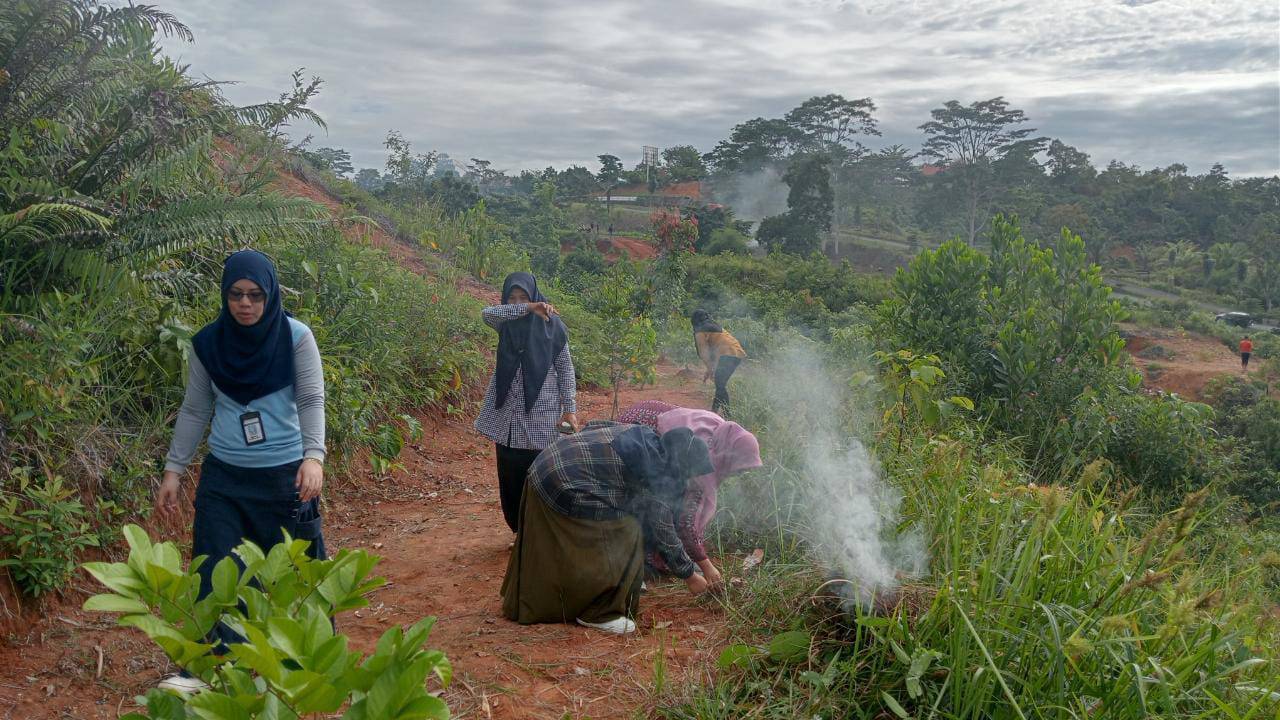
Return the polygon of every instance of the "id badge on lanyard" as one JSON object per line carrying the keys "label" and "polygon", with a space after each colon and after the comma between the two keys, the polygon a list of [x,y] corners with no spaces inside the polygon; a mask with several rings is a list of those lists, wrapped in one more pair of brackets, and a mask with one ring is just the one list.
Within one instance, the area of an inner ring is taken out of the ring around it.
{"label": "id badge on lanyard", "polygon": [[240,416],[240,420],[244,439],[246,446],[254,446],[263,443],[266,439],[264,426],[259,412],[254,411],[244,413]]}

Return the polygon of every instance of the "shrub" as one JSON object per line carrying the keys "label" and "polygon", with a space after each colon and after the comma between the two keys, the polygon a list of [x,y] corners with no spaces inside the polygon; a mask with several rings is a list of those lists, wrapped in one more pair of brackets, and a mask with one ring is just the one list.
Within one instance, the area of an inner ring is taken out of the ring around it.
{"label": "shrub", "polygon": [[712,232],[709,240],[701,250],[702,254],[711,255],[727,254],[744,255],[748,253],[747,237],[736,229],[728,228],[719,228]]}
{"label": "shrub", "polygon": [[35,597],[63,586],[75,570],[77,553],[98,543],[91,533],[84,507],[72,490],[64,487],[60,478],[55,477],[38,484],[31,481],[28,472],[15,473],[17,488],[3,488],[5,497],[0,503],[0,548],[4,548],[4,557],[0,558],[0,567],[7,568],[20,588]]}
{"label": "shrub", "polygon": [[974,399],[999,430],[1030,438],[1031,456],[1042,472],[1055,473],[1072,448],[1045,446],[1045,439],[1062,438],[1061,426],[1080,397],[1093,392],[1105,394],[1133,380],[1115,372],[1127,361],[1116,325],[1123,312],[1102,281],[1099,269],[1089,263],[1081,239],[1065,230],[1052,248],[1040,248],[1024,240],[1016,221],[997,217],[992,221],[990,257],[954,240],[933,251],[924,251],[894,277],[893,296],[881,305],[881,349],[909,348],[940,356],[951,376],[954,393]]}
{"label": "shrub", "polygon": [[1125,476],[1166,498],[1170,498],[1205,485],[1221,467],[1211,428],[1214,413],[1209,406],[1165,394],[1149,397],[1137,393],[1113,395],[1103,398],[1095,407],[1098,412],[1107,412],[1110,429],[1104,456]]}
{"label": "shrub", "polygon": [[774,251],[804,256],[819,250],[821,246],[818,230],[815,226],[797,219],[791,212],[764,218],[760,223],[756,237],[761,246]]}
{"label": "shrub", "polygon": [[612,395],[612,418],[617,416],[620,390],[625,382],[641,385],[655,380],[656,334],[653,324],[648,317],[635,311],[633,300],[638,288],[635,278],[629,275],[623,267],[615,267],[593,294],[593,303],[598,310],[600,323],[599,328],[604,343],[601,349]]}
{"label": "shrub", "polygon": [[479,318],[480,303],[447,285],[427,279],[406,270],[379,250],[358,246],[333,238],[316,237],[273,243],[266,248],[275,256],[283,285],[296,293],[286,300],[286,306],[313,329],[325,368],[327,443],[338,460],[356,447],[374,442],[379,421],[392,417],[397,410],[414,407],[462,405],[468,380],[482,375],[487,364],[479,348],[490,336]]}
{"label": "shrub", "polygon": [[1227,376],[1213,380],[1206,387],[1205,394],[1216,411],[1214,427],[1235,451],[1235,463],[1226,488],[1250,504],[1255,516],[1269,516],[1280,501],[1280,401],[1270,397],[1266,383],[1238,377]]}
{"label": "shrub", "polygon": [[791,326],[813,335],[823,335],[837,315],[858,303],[877,302],[885,296],[884,281],[857,275],[846,261],[836,266],[820,255],[807,258],[785,255],[772,255],[766,258],[732,255],[707,256],[701,255],[689,258],[687,282],[691,307],[705,308],[719,319],[737,326],[741,319],[749,317],[772,328]]}
{"label": "shrub", "polygon": [[[342,717],[347,720],[448,718],[448,706],[425,688],[432,675],[448,685],[453,670],[442,652],[423,649],[435,618],[387,630],[367,657],[348,648],[348,638],[336,633],[332,620],[338,613],[368,605],[365,595],[385,584],[385,579],[371,575],[378,559],[362,550],[343,549],[332,560],[318,561],[306,556],[307,541],[286,539],[266,552],[247,541],[213,568],[211,594],[197,601],[200,579],[196,569],[205,558],[200,557],[184,570],[178,548],[172,542],[153,544],[143,529],[129,524],[123,529],[130,548],[127,563],[86,563],[85,569],[112,592],[93,596],[84,603],[84,609],[120,613],[119,624],[143,631],[178,666],[211,686],[191,696],[178,696],[155,688],[146,695],[147,714],[125,714],[128,720],[181,720],[187,717],[265,719],[335,713],[350,703]],[[219,622],[236,631],[243,640],[228,644],[226,654],[214,654],[209,634]]]}

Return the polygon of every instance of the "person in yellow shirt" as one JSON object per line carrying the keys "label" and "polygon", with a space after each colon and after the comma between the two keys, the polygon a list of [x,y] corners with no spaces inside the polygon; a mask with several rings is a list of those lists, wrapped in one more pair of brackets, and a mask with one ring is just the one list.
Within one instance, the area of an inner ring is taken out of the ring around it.
{"label": "person in yellow shirt", "polygon": [[730,402],[726,384],[746,356],[738,341],[728,332],[715,322],[707,311],[699,309],[693,312],[691,318],[697,350],[706,367],[703,382],[714,377],[716,390],[712,406],[714,412],[721,413]]}

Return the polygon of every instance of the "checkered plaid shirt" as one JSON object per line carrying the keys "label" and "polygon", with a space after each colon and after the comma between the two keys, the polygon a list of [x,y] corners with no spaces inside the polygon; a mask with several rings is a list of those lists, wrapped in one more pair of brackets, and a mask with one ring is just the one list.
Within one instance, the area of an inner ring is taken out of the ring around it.
{"label": "checkered plaid shirt", "polygon": [[612,441],[632,425],[592,423],[592,428],[558,438],[541,452],[529,470],[529,482],[551,509],[565,516],[588,520],[616,519],[626,515],[636,516],[642,524],[646,547],[658,552],[675,575],[685,579],[694,572],[694,566],[675,530],[675,514],[679,508],[679,503],[669,504],[640,488],[627,471],[624,463],[611,446]]}
{"label": "checkered plaid shirt", "polygon": [[[491,377],[481,411],[474,424],[475,429],[495,442],[512,448],[540,450],[550,444],[557,434],[557,427],[563,414],[576,412],[576,385],[573,364],[567,343],[549,371],[538,398],[530,411],[525,411],[523,367],[517,370],[502,408],[496,408],[496,374]],[[497,305],[484,308],[481,315],[486,323],[497,331],[506,322],[529,314],[528,304]]]}

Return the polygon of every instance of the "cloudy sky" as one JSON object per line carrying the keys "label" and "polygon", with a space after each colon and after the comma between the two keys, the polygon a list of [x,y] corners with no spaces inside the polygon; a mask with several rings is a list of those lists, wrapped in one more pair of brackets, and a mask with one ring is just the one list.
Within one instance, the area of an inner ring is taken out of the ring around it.
{"label": "cloudy sky", "polygon": [[757,116],[778,117],[810,96],[831,93],[874,99],[883,137],[869,139],[872,147],[900,143],[918,150],[929,110],[953,98],[965,103],[1000,95],[1026,112],[1040,132],[1081,148],[1101,167],[1113,158],[1147,167],[1181,162],[1197,173],[1220,161],[1233,176],[1280,173],[1280,2],[1273,0],[583,0],[365,0],[151,0],[192,27],[195,44],[166,41],[166,50],[200,76],[238,82],[224,93],[241,105],[271,99],[290,86],[289,75],[298,66],[326,81],[315,107],[328,122],[328,133],[316,132],[315,145],[347,148],[358,166],[382,167],[386,130],[399,129],[418,151],[438,149],[461,161],[480,156],[507,170],[581,164],[596,169],[595,155],[614,153],[630,166],[640,159],[641,145],[693,144],[705,153],[737,123]]}

